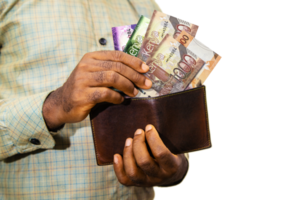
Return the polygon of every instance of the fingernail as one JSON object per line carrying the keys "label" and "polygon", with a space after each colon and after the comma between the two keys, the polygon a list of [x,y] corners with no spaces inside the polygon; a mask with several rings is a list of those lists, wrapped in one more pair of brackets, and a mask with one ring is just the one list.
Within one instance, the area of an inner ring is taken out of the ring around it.
{"label": "fingernail", "polygon": [[126,141],[125,146],[127,147],[131,145],[131,139],[129,137]]}
{"label": "fingernail", "polygon": [[151,125],[147,125],[146,127],[146,131],[148,131],[152,130],[152,126]]}
{"label": "fingernail", "polygon": [[118,164],[118,160],[116,155],[114,155],[114,163],[117,164]]}
{"label": "fingernail", "polygon": [[144,63],[142,64],[142,68],[144,71],[148,71],[149,70],[149,66],[148,66]]}
{"label": "fingernail", "polygon": [[145,84],[147,87],[151,87],[152,85],[152,81],[148,79],[145,80]]}
{"label": "fingernail", "polygon": [[135,97],[137,95],[139,91],[135,88],[134,89],[134,93],[133,91],[134,95]]}
{"label": "fingernail", "polygon": [[141,128],[140,130],[139,128],[135,133],[135,135],[140,135],[142,132]]}

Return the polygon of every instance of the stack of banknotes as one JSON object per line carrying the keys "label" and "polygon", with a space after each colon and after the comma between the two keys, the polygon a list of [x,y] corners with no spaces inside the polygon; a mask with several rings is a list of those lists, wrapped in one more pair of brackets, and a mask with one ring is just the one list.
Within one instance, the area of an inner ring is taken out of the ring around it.
{"label": "stack of banknotes", "polygon": [[141,16],[137,24],[114,27],[112,29],[115,50],[119,50],[141,59],[150,67],[149,71],[145,74],[153,83],[152,88],[148,90],[140,90],[138,97],[154,97],[169,94],[197,87],[204,83],[204,82],[221,58],[219,55],[210,49],[195,38],[199,26],[188,22],[155,10],[153,13],[151,20],[143,16]]}

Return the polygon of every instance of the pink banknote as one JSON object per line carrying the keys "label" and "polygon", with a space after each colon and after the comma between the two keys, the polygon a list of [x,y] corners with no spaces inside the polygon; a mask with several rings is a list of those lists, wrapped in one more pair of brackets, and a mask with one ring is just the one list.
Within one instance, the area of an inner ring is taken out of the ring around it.
{"label": "pink banknote", "polygon": [[128,25],[116,27],[112,27],[112,33],[114,42],[114,46],[115,50],[123,51],[126,45],[134,30],[136,26],[136,24],[132,24],[134,25]]}

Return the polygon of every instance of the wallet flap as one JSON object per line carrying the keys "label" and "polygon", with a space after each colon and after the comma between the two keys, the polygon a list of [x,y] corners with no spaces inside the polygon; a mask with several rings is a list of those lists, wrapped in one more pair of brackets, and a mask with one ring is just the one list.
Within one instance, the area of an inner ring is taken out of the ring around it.
{"label": "wallet flap", "polygon": [[123,103],[118,105],[107,103],[101,103],[96,105],[90,112],[90,117],[92,125],[97,163],[98,165],[113,164],[113,155],[117,153],[122,155],[125,142],[128,137],[133,137],[135,132],[138,128],[145,129],[146,124],[151,124],[155,126],[162,140],[172,153],[177,154],[189,152],[211,147],[206,100],[205,91],[205,86],[157,97],[143,98],[126,98]]}

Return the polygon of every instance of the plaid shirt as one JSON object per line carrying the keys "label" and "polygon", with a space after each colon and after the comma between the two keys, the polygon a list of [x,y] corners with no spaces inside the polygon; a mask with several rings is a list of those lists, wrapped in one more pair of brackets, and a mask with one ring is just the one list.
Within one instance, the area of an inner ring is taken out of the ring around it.
{"label": "plaid shirt", "polygon": [[[100,50],[113,50],[111,27],[137,23],[140,14],[150,17],[154,9],[160,10],[154,0],[0,0],[0,7],[0,68],[0,199],[91,199],[153,199],[154,195],[153,188],[131,187],[126,187],[119,183],[116,177],[112,166],[97,166],[89,117],[80,123],[66,124],[64,128],[57,133],[48,132],[42,114],[42,104],[49,93],[62,85],[85,53]],[[104,46],[99,44],[99,38],[105,38],[108,44]],[[31,143],[32,139],[36,139],[40,141],[39,145]]]}

